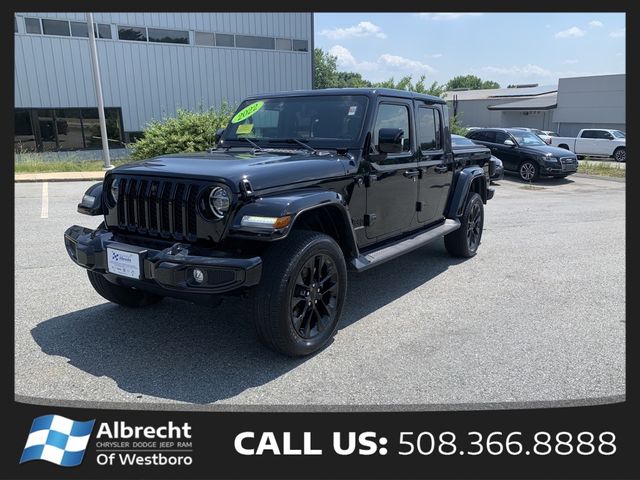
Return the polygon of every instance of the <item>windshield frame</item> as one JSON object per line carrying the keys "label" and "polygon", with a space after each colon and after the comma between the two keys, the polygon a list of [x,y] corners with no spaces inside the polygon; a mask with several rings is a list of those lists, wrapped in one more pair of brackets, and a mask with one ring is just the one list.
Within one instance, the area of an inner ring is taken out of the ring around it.
{"label": "windshield frame", "polygon": [[340,93],[330,94],[313,94],[305,93],[298,95],[268,95],[251,97],[242,101],[234,113],[235,116],[246,107],[256,102],[273,100],[278,101],[294,100],[304,98],[323,99],[341,97],[346,99],[356,97],[361,101],[364,111],[361,115],[361,122],[357,133],[352,139],[322,138],[295,137],[295,140],[286,138],[281,135],[272,138],[247,135],[230,137],[231,120],[227,123],[219,146],[231,148],[236,147],[246,147],[250,145],[243,139],[247,138],[259,145],[263,150],[292,149],[305,149],[296,141],[301,141],[314,149],[325,150],[335,150],[361,148],[363,138],[367,132],[366,126],[369,119],[372,102],[369,95],[363,93],[351,94]]}

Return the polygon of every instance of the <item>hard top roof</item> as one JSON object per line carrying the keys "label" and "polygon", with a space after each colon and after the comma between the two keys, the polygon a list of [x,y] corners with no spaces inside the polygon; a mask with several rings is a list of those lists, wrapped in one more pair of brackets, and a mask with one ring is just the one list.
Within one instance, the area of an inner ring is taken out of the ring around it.
{"label": "hard top roof", "polygon": [[365,95],[369,97],[385,96],[421,100],[431,103],[446,104],[445,100],[439,97],[409,91],[384,88],[329,88],[328,89],[298,90],[260,94],[249,96],[248,99],[261,98],[267,97],[272,98],[284,97],[307,96],[330,95]]}

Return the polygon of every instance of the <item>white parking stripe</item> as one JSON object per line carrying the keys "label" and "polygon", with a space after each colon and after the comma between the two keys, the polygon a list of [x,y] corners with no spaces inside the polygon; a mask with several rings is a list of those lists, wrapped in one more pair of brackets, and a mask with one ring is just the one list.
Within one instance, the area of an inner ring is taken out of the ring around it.
{"label": "white parking stripe", "polygon": [[48,195],[48,182],[44,182],[42,185],[42,196],[41,217],[39,218],[48,218],[49,214],[48,212],[49,210],[48,206],[49,202]]}

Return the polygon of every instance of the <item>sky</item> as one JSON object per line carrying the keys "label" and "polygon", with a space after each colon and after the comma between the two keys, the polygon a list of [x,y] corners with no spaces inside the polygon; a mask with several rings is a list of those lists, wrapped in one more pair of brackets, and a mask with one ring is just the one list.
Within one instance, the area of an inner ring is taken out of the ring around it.
{"label": "sky", "polygon": [[537,83],[541,85],[557,84],[558,78],[616,73],[625,73],[625,13],[371,13],[314,13],[315,45],[337,56],[339,70],[359,72],[366,79],[373,81],[385,80],[393,76],[397,80],[406,75],[412,74],[414,81],[424,74],[428,84],[434,81],[445,83],[456,75],[474,74],[485,80],[494,80],[504,87],[510,84]]}

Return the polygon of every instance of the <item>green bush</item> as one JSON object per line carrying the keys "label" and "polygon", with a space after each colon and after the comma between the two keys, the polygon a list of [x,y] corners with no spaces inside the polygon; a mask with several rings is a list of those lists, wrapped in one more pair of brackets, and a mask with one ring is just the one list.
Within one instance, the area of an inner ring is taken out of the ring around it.
{"label": "green bush", "polygon": [[197,152],[206,151],[214,146],[215,133],[218,129],[226,126],[234,110],[225,103],[218,109],[211,109],[198,111],[178,110],[175,117],[166,118],[161,121],[150,122],[144,129],[142,138],[127,146],[132,149],[131,158],[137,160],[149,158],[160,155],[184,152]]}

